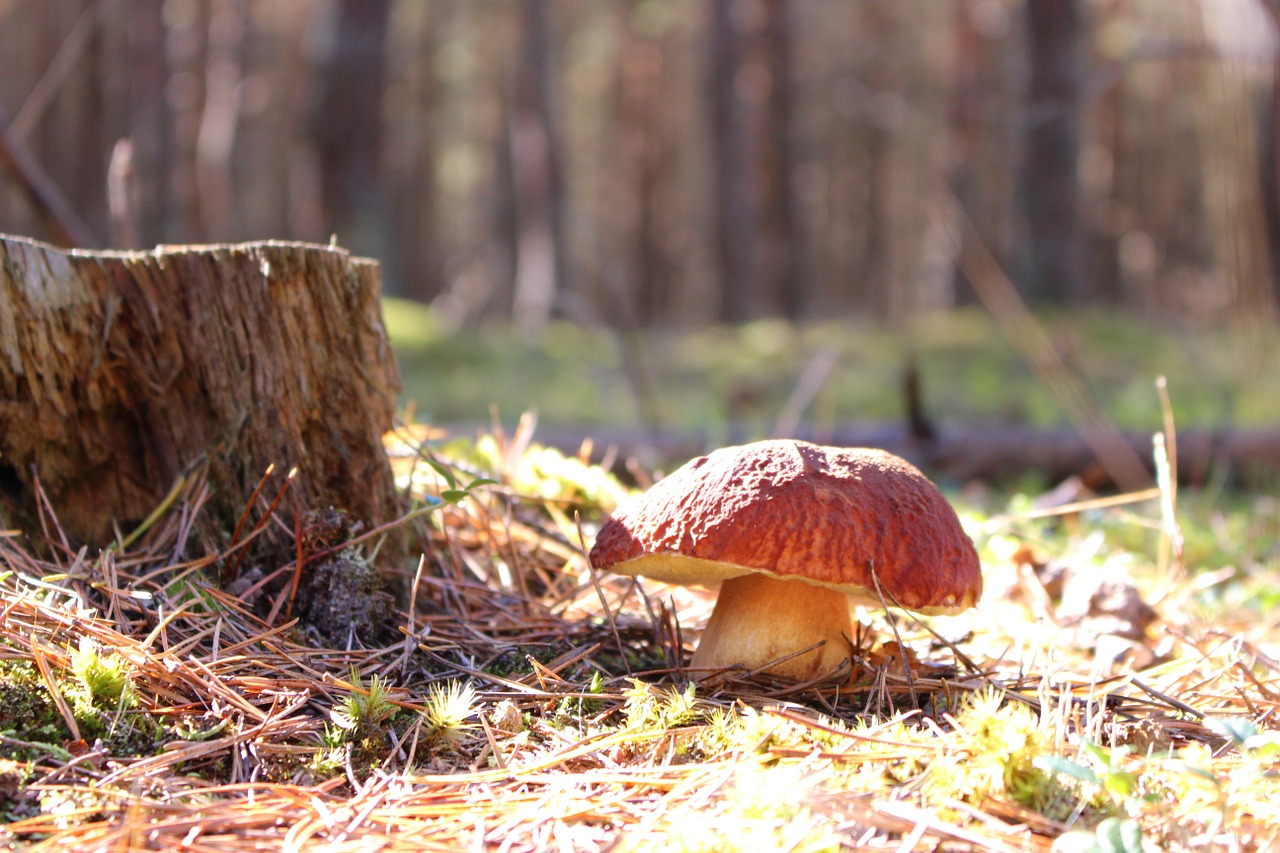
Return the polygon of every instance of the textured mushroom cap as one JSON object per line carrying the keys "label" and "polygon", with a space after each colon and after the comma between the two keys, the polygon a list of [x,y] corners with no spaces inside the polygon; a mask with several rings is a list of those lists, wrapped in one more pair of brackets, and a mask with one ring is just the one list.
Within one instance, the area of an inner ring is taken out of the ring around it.
{"label": "textured mushroom cap", "polygon": [[873,570],[885,595],[904,607],[927,613],[957,612],[972,607],[982,592],[982,576],[976,551],[950,505],[933,483],[907,461],[879,449],[825,447],[794,440],[774,440],[721,449],[693,460],[619,508],[600,530],[589,556],[595,568],[680,583],[725,579],[755,572],[801,579],[840,590],[878,606]]}

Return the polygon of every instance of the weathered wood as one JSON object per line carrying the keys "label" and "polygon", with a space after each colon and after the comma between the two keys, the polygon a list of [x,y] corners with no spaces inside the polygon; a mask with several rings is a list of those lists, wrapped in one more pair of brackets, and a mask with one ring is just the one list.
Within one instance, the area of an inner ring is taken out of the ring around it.
{"label": "weathered wood", "polygon": [[159,247],[153,252],[65,252],[34,241],[0,235],[0,525],[28,527],[34,511],[36,476],[66,533],[80,542],[100,545],[112,539],[114,523],[124,527],[145,518],[183,474],[204,463],[213,489],[211,521],[230,530],[271,462],[280,471],[266,495],[274,494],[289,468],[298,467],[287,506],[302,510],[335,506],[368,523],[382,523],[396,516],[395,484],[379,437],[391,425],[399,377],[381,319],[379,265],[336,248],[294,243]]}

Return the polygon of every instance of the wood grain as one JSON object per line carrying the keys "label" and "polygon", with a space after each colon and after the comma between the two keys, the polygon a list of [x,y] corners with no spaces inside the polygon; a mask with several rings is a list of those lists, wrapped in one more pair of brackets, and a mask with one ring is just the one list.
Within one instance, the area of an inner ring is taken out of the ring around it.
{"label": "wood grain", "polygon": [[67,534],[81,543],[102,544],[112,539],[113,523],[124,527],[146,517],[182,474],[206,465],[215,519],[232,526],[270,463],[277,464],[278,478],[297,465],[290,506],[305,509],[336,505],[369,524],[387,521],[396,515],[395,484],[379,437],[392,423],[399,376],[381,319],[379,265],[334,247],[282,242],[204,246],[165,246],[149,252],[64,251],[26,239],[0,236],[0,523],[31,529],[37,476]]}

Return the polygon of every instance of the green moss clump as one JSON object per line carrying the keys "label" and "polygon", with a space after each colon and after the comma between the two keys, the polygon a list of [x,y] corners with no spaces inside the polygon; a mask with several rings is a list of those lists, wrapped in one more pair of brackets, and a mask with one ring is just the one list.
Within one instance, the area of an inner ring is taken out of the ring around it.
{"label": "green moss clump", "polygon": [[0,757],[18,761],[31,761],[62,749],[58,746],[72,737],[34,664],[24,661],[0,661],[0,708],[4,709],[3,723],[0,728],[13,739],[31,744],[49,744],[50,749],[46,752],[35,746],[30,747],[0,744]]}

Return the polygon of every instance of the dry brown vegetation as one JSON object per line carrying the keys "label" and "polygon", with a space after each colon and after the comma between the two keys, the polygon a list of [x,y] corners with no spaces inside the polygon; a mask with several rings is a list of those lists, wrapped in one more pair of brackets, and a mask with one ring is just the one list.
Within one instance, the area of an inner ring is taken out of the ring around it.
{"label": "dry brown vegetation", "polygon": [[[252,533],[274,525],[291,532],[287,509],[259,497],[241,534],[218,544],[193,539],[193,521],[208,493],[194,477],[137,537],[97,554],[68,547],[50,514],[28,530],[0,532],[0,844],[47,849],[493,849],[498,850],[743,849],[1137,850],[1139,841],[1172,849],[1267,849],[1280,834],[1272,718],[1277,705],[1275,626],[1257,618],[1202,620],[1193,597],[1227,575],[1184,572],[1178,564],[1178,530],[1153,502],[1096,501],[1011,516],[969,520],[988,567],[988,592],[977,611],[924,625],[906,615],[860,614],[851,681],[842,688],[772,683],[763,673],[725,672],[690,687],[682,662],[709,609],[708,593],[593,575],[585,564],[577,525],[588,534],[617,491],[601,471],[529,446],[527,432],[437,456],[456,483],[429,465],[421,430],[387,440],[403,483],[445,498],[405,521],[428,549],[386,634],[322,637],[308,620],[287,558],[271,565],[255,553]],[[333,559],[376,566],[379,532],[338,527],[342,542],[312,541],[304,566]],[[1121,524],[1154,526],[1145,551],[1098,545],[1117,517]],[[241,564],[239,596],[222,591],[208,580],[230,563]],[[499,483],[464,489],[478,458],[487,458]]]}

